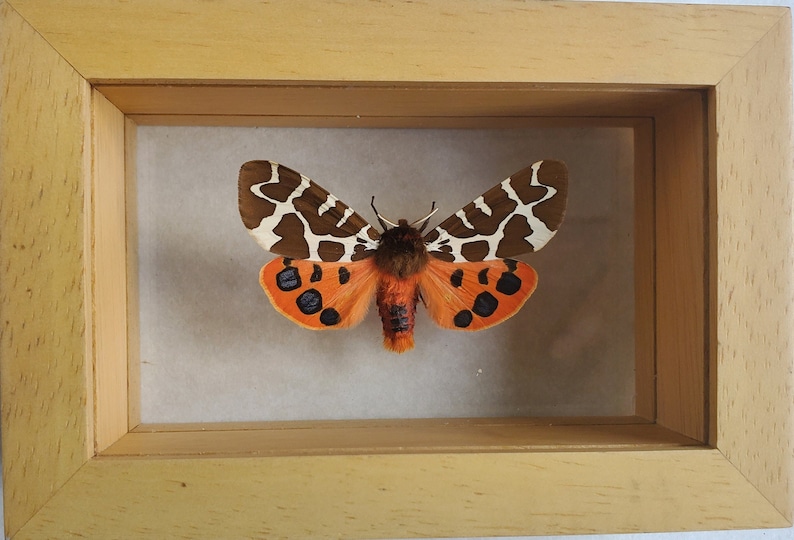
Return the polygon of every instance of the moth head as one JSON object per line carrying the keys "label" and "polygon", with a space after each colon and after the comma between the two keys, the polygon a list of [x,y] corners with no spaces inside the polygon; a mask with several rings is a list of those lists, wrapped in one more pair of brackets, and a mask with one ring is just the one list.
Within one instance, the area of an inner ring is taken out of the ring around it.
{"label": "moth head", "polygon": [[421,232],[405,219],[401,219],[392,227],[384,230],[380,237],[378,246],[375,255],[375,264],[382,271],[398,278],[404,279],[421,271],[427,263],[427,253]]}

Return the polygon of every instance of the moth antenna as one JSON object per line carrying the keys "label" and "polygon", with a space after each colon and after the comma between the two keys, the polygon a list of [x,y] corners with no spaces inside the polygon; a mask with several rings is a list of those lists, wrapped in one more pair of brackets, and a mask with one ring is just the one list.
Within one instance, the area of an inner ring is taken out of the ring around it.
{"label": "moth antenna", "polygon": [[384,231],[389,230],[387,224],[393,227],[398,227],[398,225],[390,221],[379,214],[374,204],[374,194],[371,200],[371,206],[376,215],[377,218],[381,226]]}
{"label": "moth antenna", "polygon": [[[393,227],[398,227],[399,225],[387,219],[379,214],[378,214],[377,218],[381,221],[382,225],[385,220],[385,223]],[[384,226],[384,228],[388,228],[386,227]]]}
{"label": "moth antenna", "polygon": [[424,231],[428,224],[428,220],[437,212],[438,208],[435,207],[435,201],[433,201],[431,206],[431,210],[429,214],[423,218],[420,219],[411,224],[412,227],[417,224],[422,223],[421,227],[418,229],[420,233]]}

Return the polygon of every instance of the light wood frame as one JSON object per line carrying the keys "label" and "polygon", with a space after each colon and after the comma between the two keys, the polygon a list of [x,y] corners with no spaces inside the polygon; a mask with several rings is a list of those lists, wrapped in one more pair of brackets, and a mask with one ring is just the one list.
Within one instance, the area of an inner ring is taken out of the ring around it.
{"label": "light wood frame", "polygon": [[[408,3],[191,1],[128,2],[77,0],[56,7],[44,0],[10,0],[1,4],[3,66],[0,205],[2,442],[6,534],[17,539],[74,535],[94,537],[384,537],[502,535],[786,527],[792,521],[792,260],[791,18],[787,8],[493,1]],[[516,419],[243,425],[139,426],[136,404],[135,317],[134,223],[126,219],[133,181],[136,123],[461,126],[530,121],[563,122],[584,116],[635,127],[638,186],[651,186],[639,203],[652,200],[649,245],[655,277],[637,277],[638,291],[653,290],[651,325],[637,335],[655,350],[656,366],[638,363],[638,381],[651,381],[652,391],[642,394],[635,418],[545,421]]]}

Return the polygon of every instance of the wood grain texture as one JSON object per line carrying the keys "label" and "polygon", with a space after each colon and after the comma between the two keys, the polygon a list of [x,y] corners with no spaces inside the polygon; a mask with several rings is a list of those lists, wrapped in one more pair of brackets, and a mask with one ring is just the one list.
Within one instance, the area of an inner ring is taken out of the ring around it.
{"label": "wood grain texture", "polygon": [[794,340],[794,245],[792,143],[791,56],[782,52],[791,50],[791,20],[787,18],[780,22],[716,89],[716,145],[718,264],[717,307],[718,375],[717,379],[718,425],[717,446],[753,484],[791,520],[794,513],[794,429]]}
{"label": "wood grain texture", "polygon": [[[685,5],[489,1],[486,11],[478,0],[442,0],[434,2],[365,2],[341,0],[334,3],[286,0],[264,3],[236,0],[189,2],[178,0],[141,0],[134,2],[83,0],[68,2],[53,10],[49,0],[9,0],[76,69],[91,82],[144,79],[174,80],[425,81],[509,81],[715,85],[785,12],[785,8],[724,7]],[[625,51],[631,51],[631,62],[620,61]]]}
{"label": "wood grain texture", "polygon": [[656,284],[657,420],[659,424],[706,443],[707,371],[708,344],[707,340],[706,303],[709,280],[707,263],[706,211],[707,197],[705,98],[698,93],[682,98],[656,119]]}
{"label": "wood grain texture", "polygon": [[341,421],[321,423],[297,422],[292,426],[273,426],[266,423],[249,428],[214,430],[209,426],[194,426],[194,430],[166,428],[150,431],[146,425],[122,438],[104,452],[102,456],[139,456],[178,457],[183,456],[228,457],[376,454],[450,453],[595,450],[624,450],[674,448],[699,446],[698,442],[656,425],[648,423],[620,423],[608,418],[581,424],[553,424],[547,420],[495,419],[472,419],[468,422],[458,419],[436,419],[389,421]]}
{"label": "wood grain texture", "polygon": [[138,240],[137,167],[136,163],[137,149],[137,125],[125,116],[125,164],[126,250],[126,278],[127,358],[128,377],[127,384],[128,411],[127,426],[132,429],[140,423],[141,396],[140,351],[140,309],[138,271]]}
{"label": "wood grain texture", "polygon": [[635,282],[634,286],[635,306],[635,415],[655,422],[657,413],[656,370],[656,304],[655,300],[656,274],[656,261],[655,257],[656,235],[655,156],[654,123],[651,118],[636,120],[634,126],[634,263]]}
{"label": "wood grain texture", "polygon": [[17,540],[63,536],[69,530],[90,538],[317,538],[324,537],[365,538],[446,537],[658,531],[670,529],[701,530],[723,527],[785,526],[784,520],[718,451],[705,449],[696,451],[519,453],[515,454],[490,454],[359,456],[162,460],[97,459],[87,464],[17,536]]}
{"label": "wood grain texture", "polygon": [[86,361],[87,333],[86,287],[84,269],[85,180],[89,175],[89,86],[7,3],[0,7],[0,50],[2,54],[2,97],[0,101],[0,318],[0,392],[2,396],[2,431],[5,525],[7,535],[16,532],[86,460],[92,449],[88,427],[92,420],[87,389],[91,371]]}
{"label": "wood grain texture", "polygon": [[148,423],[137,426],[130,431],[138,433],[211,431],[279,429],[332,429],[342,426],[346,428],[355,427],[359,429],[394,427],[402,429],[414,427],[427,428],[441,425],[454,428],[484,426],[505,426],[509,427],[522,426],[536,427],[545,426],[568,426],[631,425],[653,423],[636,416],[598,417],[506,417],[446,418],[411,418],[340,420],[297,420],[254,422],[226,422],[170,423]]}
{"label": "wood grain texture", "polygon": [[570,117],[548,116],[506,116],[490,117],[484,116],[456,117],[446,116],[442,117],[432,116],[417,117],[407,116],[375,116],[358,118],[345,116],[240,116],[154,115],[132,115],[127,117],[139,125],[184,126],[287,127],[366,128],[396,128],[419,129],[425,128],[446,129],[497,129],[539,127],[586,127],[590,126],[603,127],[631,127],[637,119],[632,117]]}
{"label": "wood grain texture", "polygon": [[156,122],[163,116],[179,115],[188,118],[200,118],[222,116],[293,118],[346,118],[351,121],[380,117],[407,118],[417,121],[427,117],[451,118],[472,117],[495,117],[510,118],[531,116],[586,117],[598,110],[601,117],[619,117],[654,116],[675,96],[687,90],[666,89],[619,85],[508,84],[503,82],[479,83],[426,83],[380,84],[369,82],[358,82],[354,84],[290,84],[271,81],[253,86],[235,84],[197,85],[193,84],[153,85],[100,84],[95,87],[124,112],[148,123]]}
{"label": "wood grain texture", "polygon": [[94,344],[94,391],[96,408],[95,425],[95,448],[97,452],[104,450],[128,431],[127,279],[127,253],[125,163],[125,120],[123,114],[95,89],[92,93],[93,133],[92,216],[91,235],[92,259],[91,294],[94,313],[92,329]]}

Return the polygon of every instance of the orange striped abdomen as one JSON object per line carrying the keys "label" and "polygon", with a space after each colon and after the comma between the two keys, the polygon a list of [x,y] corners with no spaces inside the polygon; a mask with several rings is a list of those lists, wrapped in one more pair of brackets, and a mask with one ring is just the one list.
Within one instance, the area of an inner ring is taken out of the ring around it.
{"label": "orange striped abdomen", "polygon": [[419,296],[418,281],[418,274],[405,278],[399,278],[381,271],[376,295],[376,300],[383,327],[384,347],[398,353],[406,352],[414,347],[413,333],[414,329],[416,308]]}

